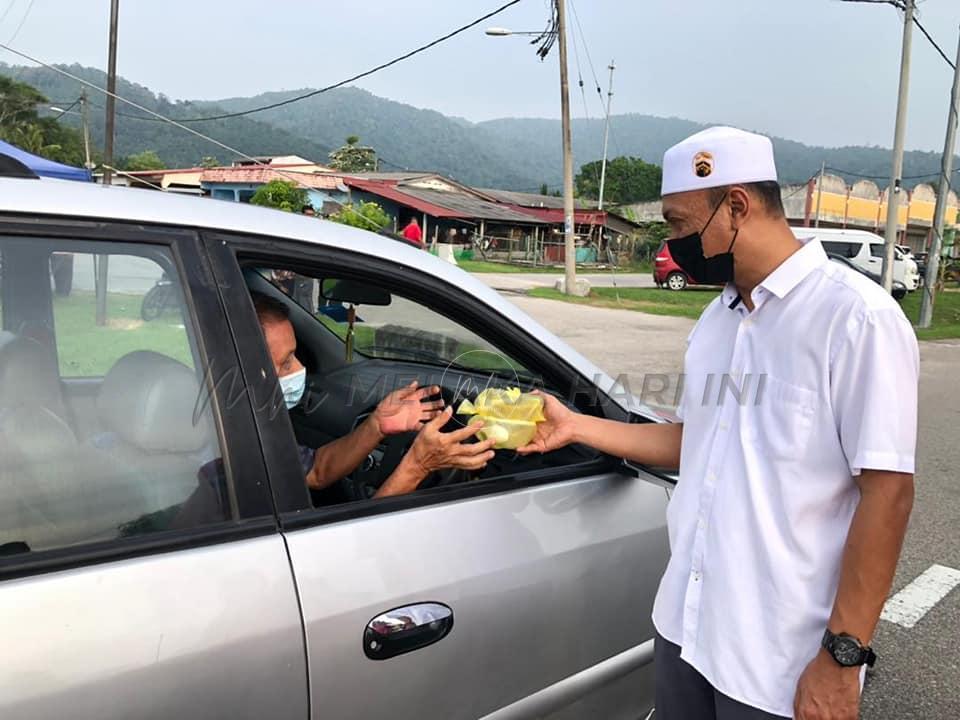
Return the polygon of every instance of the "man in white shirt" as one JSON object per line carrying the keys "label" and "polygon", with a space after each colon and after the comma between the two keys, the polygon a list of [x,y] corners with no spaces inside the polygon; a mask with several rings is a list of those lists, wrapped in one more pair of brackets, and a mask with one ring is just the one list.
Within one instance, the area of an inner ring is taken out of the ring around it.
{"label": "man in white shirt", "polygon": [[679,467],[679,480],[668,509],[671,557],[655,600],[657,717],[662,720],[794,717],[809,720],[857,718],[863,667],[876,659],[868,646],[892,581],[912,505],[919,363],[915,334],[896,302],[877,285],[851,269],[829,261],[818,240],[796,240],[784,217],[770,139],[730,128],[710,128],[667,150],[663,166],[663,214],[671,230],[670,251],[675,261],[697,281],[726,287],[704,312],[689,337],[684,363],[685,383],[677,424],[626,425],[577,414],[545,395],[547,421],[524,452],[543,452],[576,441],[645,465]]}

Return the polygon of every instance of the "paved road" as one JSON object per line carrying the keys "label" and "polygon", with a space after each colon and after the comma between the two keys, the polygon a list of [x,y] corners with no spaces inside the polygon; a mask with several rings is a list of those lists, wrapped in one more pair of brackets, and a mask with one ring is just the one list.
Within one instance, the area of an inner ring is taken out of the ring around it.
{"label": "paved road", "polygon": [[[478,273],[474,276],[496,289],[504,291],[518,291],[523,292],[538,287],[554,287],[555,281],[563,277],[562,271],[555,274],[551,273]],[[651,273],[643,273],[617,274],[608,273],[596,273],[578,274],[578,278],[585,278],[595,287],[612,287],[615,283],[620,287],[655,287]]]}
{"label": "paved road", "polygon": [[[921,344],[920,413],[916,505],[892,592],[899,591],[934,563],[960,570],[960,486],[957,482],[960,452],[960,341]],[[882,620],[873,644],[881,659],[870,674],[864,696],[862,717],[867,720],[947,718],[960,718],[960,586],[952,590],[910,630]],[[645,373],[679,373],[686,336],[693,324],[690,320],[647,315],[631,311],[594,308],[508,294],[507,297],[612,375],[625,374],[634,393],[640,394]]]}

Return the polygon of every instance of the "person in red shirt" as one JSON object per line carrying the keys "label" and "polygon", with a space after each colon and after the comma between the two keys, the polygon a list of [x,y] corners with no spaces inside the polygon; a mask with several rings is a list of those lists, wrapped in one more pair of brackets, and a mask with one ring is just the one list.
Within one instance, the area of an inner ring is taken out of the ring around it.
{"label": "person in red shirt", "polygon": [[403,237],[419,244],[423,246],[422,236],[422,232],[415,217],[411,218],[410,222],[405,227],[402,232]]}

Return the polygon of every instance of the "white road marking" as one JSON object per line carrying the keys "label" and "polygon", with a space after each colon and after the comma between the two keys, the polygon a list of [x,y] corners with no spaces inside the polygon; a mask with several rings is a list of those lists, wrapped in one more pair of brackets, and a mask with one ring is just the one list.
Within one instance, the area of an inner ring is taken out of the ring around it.
{"label": "white road marking", "polygon": [[919,622],[929,610],[960,584],[960,570],[934,564],[900,591],[888,600],[880,618],[907,628],[911,628]]}

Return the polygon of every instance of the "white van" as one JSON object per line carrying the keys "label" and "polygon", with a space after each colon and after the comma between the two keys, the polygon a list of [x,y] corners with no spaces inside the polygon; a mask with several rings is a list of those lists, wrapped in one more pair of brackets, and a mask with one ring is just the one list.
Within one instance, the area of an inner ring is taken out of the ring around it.
{"label": "white van", "polygon": [[[796,227],[791,229],[797,238],[817,237],[827,253],[847,258],[858,267],[873,275],[880,276],[882,272],[885,239],[877,234],[863,230]],[[913,258],[904,254],[901,250],[894,248],[895,257],[893,279],[902,283],[910,293],[918,288],[920,280],[917,264]]]}

